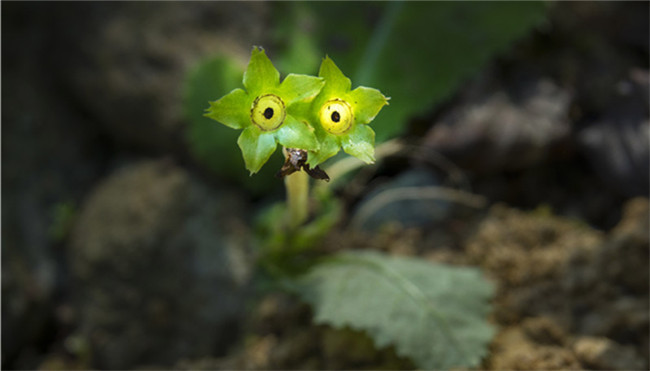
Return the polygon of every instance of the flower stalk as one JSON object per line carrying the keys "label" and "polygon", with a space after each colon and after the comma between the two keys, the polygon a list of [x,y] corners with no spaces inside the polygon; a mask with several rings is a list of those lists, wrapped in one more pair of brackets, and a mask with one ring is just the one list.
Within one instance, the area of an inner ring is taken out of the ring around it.
{"label": "flower stalk", "polygon": [[299,170],[285,177],[285,184],[287,200],[288,220],[288,226],[291,231],[297,229],[307,221],[309,207],[309,202],[308,198],[309,194],[309,175],[303,170]]}

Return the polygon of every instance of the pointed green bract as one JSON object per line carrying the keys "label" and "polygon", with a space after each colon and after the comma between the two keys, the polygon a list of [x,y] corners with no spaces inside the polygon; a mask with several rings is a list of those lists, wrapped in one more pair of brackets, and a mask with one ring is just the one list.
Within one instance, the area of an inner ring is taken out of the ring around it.
{"label": "pointed green bract", "polygon": [[278,71],[267,56],[262,48],[254,47],[252,53],[247,69],[244,74],[243,81],[244,86],[249,94],[254,95],[261,93],[264,88],[270,88],[277,87],[279,84],[280,75]]}
{"label": "pointed green bract", "polygon": [[243,90],[238,88],[216,101],[210,103],[210,108],[207,109],[205,116],[213,119],[225,125],[234,129],[241,129],[249,125],[250,120],[247,112],[250,105],[248,96]]}
{"label": "pointed green bract", "polygon": [[306,162],[313,167],[323,162],[338,153],[341,148],[340,138],[336,137],[336,136],[325,133],[323,129],[319,129],[321,130],[316,130],[316,137],[320,145],[320,149],[316,152],[309,152],[309,157]]}
{"label": "pointed green bract", "polygon": [[300,122],[291,116],[287,116],[283,125],[276,131],[276,136],[279,143],[288,148],[298,148],[310,151],[318,151],[319,147],[319,144],[310,126],[305,122]]}
{"label": "pointed green bract", "polygon": [[388,100],[379,90],[361,86],[352,91],[349,95],[350,99],[350,103],[354,110],[357,122],[361,124],[366,124],[373,120],[383,106],[388,105]]}
{"label": "pointed green bract", "polygon": [[307,162],[310,166],[314,167],[337,154],[341,147],[340,142],[340,138],[328,134],[324,132],[325,131],[321,129],[316,131],[316,136],[320,144],[320,148],[318,152],[310,152],[309,157]]}
{"label": "pointed green bract", "polygon": [[369,164],[375,162],[374,153],[374,148],[375,134],[373,130],[366,125],[356,125],[350,133],[350,134],[342,138],[342,146],[344,151],[349,154],[352,155]]}
{"label": "pointed green bract", "polygon": [[325,83],[324,79],[319,77],[295,74],[289,74],[280,85],[279,94],[285,99],[285,103],[289,105],[302,100],[313,98],[320,92]]}
{"label": "pointed green bract", "polygon": [[269,132],[262,132],[258,127],[251,125],[245,129],[239,137],[237,142],[242,152],[246,167],[250,171],[251,175],[258,172],[265,162],[266,163],[275,150],[277,146],[276,140],[273,133]]}
{"label": "pointed green bract", "polygon": [[312,112],[312,101],[304,100],[306,101],[298,101],[290,105],[287,109],[288,114],[295,118],[299,121],[307,121],[311,127],[315,127],[311,124],[312,120],[311,118]]}
{"label": "pointed green bract", "polygon": [[326,86],[323,93],[335,92],[339,94],[346,93],[350,90],[351,86],[351,80],[345,76],[342,72],[329,57],[326,56],[321,64],[319,72],[319,76],[325,78],[327,82]]}

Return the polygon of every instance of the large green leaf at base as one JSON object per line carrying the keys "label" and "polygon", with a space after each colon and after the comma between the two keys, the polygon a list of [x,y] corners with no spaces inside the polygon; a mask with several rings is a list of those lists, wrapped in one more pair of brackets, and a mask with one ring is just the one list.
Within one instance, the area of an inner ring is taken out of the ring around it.
{"label": "large green leaf at base", "polygon": [[401,257],[390,257],[374,252],[345,252],[337,255],[332,259],[318,265],[291,285],[301,298],[313,306],[316,322],[339,327],[348,327],[367,331],[378,347],[394,345],[398,353],[413,360],[418,367],[425,369],[445,369],[453,367],[476,367],[487,352],[487,346],[494,333],[494,328],[485,320],[490,308],[488,301],[493,293],[493,286],[474,268],[435,265],[418,259]]}

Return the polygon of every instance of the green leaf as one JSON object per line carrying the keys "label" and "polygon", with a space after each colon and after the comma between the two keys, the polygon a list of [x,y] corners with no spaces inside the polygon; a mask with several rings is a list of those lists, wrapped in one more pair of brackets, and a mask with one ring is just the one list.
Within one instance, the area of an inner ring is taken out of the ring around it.
{"label": "green leaf", "polygon": [[288,148],[297,148],[317,151],[319,148],[319,144],[313,132],[313,129],[305,122],[300,122],[295,119],[291,115],[287,115],[283,124],[275,132],[279,143]]}
{"label": "green leaf", "polygon": [[282,82],[279,89],[279,94],[284,100],[287,106],[299,101],[315,97],[321,90],[325,83],[324,79],[318,77],[305,75],[293,74],[289,74]]}
{"label": "green leaf", "polygon": [[246,164],[246,168],[250,171],[251,175],[258,172],[261,168],[269,159],[277,147],[275,136],[273,132],[262,132],[256,125],[251,125],[245,129],[244,129],[237,142],[242,152]]}
{"label": "green leaf", "polygon": [[[323,91],[327,93],[335,92],[340,95],[346,94],[351,89],[351,81],[342,72],[328,56],[326,56],[321,64],[319,72],[319,76],[324,78],[326,81],[326,85]],[[325,94],[327,99],[327,94]]]}
{"label": "green leaf", "polygon": [[305,121],[312,122],[312,111],[313,109],[311,101],[299,101],[287,107],[287,113],[292,116],[299,121]]}
{"label": "green leaf", "polygon": [[488,301],[493,294],[493,286],[474,268],[435,265],[418,259],[401,257],[390,257],[374,252],[342,252],[330,260],[315,266],[306,274],[295,281],[289,282],[288,287],[313,307],[316,322],[340,328],[347,326],[355,329],[367,331],[378,348],[394,345],[398,354],[411,358],[421,369],[439,369],[476,367],[487,353],[487,346],[494,333],[494,328],[485,320],[490,308]]}
{"label": "green leaf", "polygon": [[374,151],[375,133],[369,126],[365,125],[356,124],[348,135],[342,137],[342,147],[345,152],[358,158],[366,163],[374,163],[375,160],[374,155]]}
{"label": "green leaf", "polygon": [[309,155],[307,163],[312,166],[316,166],[321,163],[335,155],[339,152],[340,148],[340,138],[336,136],[328,134],[321,128],[316,128],[316,136],[320,144],[320,148],[318,152],[309,152]]}
{"label": "green leaf", "polygon": [[388,105],[388,100],[379,90],[366,87],[358,87],[349,94],[350,102],[355,114],[355,119],[357,123],[366,124],[373,120],[377,115],[384,105]]}
{"label": "green leaf", "polygon": [[205,115],[206,116],[223,124],[234,129],[241,129],[251,124],[249,116],[250,106],[250,100],[248,96],[243,90],[238,88],[216,101],[210,103],[210,107]]}
{"label": "green leaf", "polygon": [[254,47],[252,51],[251,58],[246,71],[243,77],[243,83],[247,91],[250,96],[256,96],[260,94],[263,89],[273,89],[279,85],[280,76],[279,71],[275,68],[263,49],[262,48]]}

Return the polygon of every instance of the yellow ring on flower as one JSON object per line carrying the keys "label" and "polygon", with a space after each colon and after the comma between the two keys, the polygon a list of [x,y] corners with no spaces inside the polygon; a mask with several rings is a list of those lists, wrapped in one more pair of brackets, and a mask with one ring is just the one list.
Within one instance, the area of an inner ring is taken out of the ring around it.
{"label": "yellow ring on flower", "polygon": [[350,106],[346,101],[339,99],[333,99],[326,102],[321,108],[319,114],[320,121],[323,128],[330,133],[335,134],[342,134],[350,129],[354,120],[353,112]]}
{"label": "yellow ring on flower", "polygon": [[263,95],[256,98],[251,107],[250,115],[251,121],[263,131],[270,131],[276,129],[281,126],[286,116],[286,112],[284,103],[281,98],[273,94],[266,94],[268,95]]}

